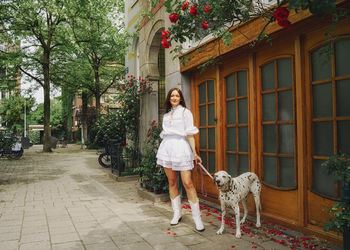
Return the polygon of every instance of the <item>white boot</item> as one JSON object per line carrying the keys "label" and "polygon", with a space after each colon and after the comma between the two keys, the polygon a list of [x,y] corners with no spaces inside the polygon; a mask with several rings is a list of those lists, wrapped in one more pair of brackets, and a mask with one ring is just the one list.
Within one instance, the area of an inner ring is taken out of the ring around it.
{"label": "white boot", "polygon": [[172,219],[170,223],[171,226],[177,225],[181,220],[182,219],[181,214],[181,198],[179,194],[178,196],[173,199],[171,199],[171,203],[174,214]]}
{"label": "white boot", "polygon": [[192,212],[192,216],[195,223],[195,227],[197,231],[202,232],[205,230],[204,226],[201,219],[199,204],[199,201],[195,202],[197,203],[191,203],[193,202],[189,201],[191,208]]}

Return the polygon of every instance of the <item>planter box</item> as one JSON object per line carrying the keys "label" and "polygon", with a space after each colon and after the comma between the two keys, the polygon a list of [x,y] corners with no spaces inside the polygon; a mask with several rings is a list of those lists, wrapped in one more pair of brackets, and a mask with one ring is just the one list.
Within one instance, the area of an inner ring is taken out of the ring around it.
{"label": "planter box", "polygon": [[119,182],[133,181],[138,180],[139,176],[137,175],[120,176],[119,176],[116,174],[109,173],[109,176],[113,179]]}
{"label": "planter box", "polygon": [[137,192],[139,196],[145,199],[150,200],[154,202],[165,202],[170,200],[169,195],[169,193],[157,194],[156,194],[153,192],[147,191],[146,189],[139,187],[137,187]]}

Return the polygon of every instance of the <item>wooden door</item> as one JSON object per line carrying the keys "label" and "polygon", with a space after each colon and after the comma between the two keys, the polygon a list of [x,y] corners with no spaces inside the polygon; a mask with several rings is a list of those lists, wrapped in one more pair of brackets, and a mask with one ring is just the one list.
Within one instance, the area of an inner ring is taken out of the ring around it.
{"label": "wooden door", "polygon": [[296,123],[295,100],[294,46],[293,39],[275,39],[272,47],[267,45],[256,52],[256,76],[258,80],[257,89],[258,106],[257,110],[258,144],[258,150],[259,174],[263,183],[262,200],[262,204],[264,215],[273,218],[289,223],[295,224],[298,220],[298,191],[296,147]]}
{"label": "wooden door", "polygon": [[[192,110],[195,115],[194,121],[199,130],[199,134],[196,141],[196,147],[202,160],[202,163],[211,174],[214,174],[218,170],[220,159],[218,159],[219,151],[219,144],[220,146],[217,125],[218,123],[217,118],[218,108],[217,103],[219,91],[217,89],[218,85],[217,84],[218,79],[216,78],[218,69],[216,67],[203,73],[198,72],[193,76],[192,93]],[[200,174],[200,172],[196,172],[194,180],[197,190],[200,195],[207,195],[213,198],[216,198],[218,193],[217,189],[210,177]]]}

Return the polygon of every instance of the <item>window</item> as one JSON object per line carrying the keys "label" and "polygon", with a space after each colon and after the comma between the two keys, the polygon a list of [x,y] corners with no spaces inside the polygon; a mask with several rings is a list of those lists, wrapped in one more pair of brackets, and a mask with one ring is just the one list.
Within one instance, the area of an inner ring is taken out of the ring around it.
{"label": "window", "polygon": [[226,158],[227,170],[231,175],[236,176],[249,171],[248,144],[248,104],[247,81],[247,71],[239,71],[230,75],[225,78],[226,90]]}
{"label": "window", "polygon": [[329,43],[318,48],[310,52],[311,72],[312,117],[312,134],[313,138],[312,149],[313,177],[312,191],[326,197],[336,199],[340,197],[339,185],[334,185],[334,181],[330,181],[329,177],[322,168],[321,165],[330,155],[341,153],[350,153],[350,100],[349,96],[350,90],[350,39],[345,39]]}
{"label": "window", "polygon": [[214,83],[213,79],[208,81],[204,82],[199,85],[199,108],[200,120],[199,124],[200,138],[200,147],[199,145],[200,156],[203,162],[203,165],[207,167],[210,173],[215,173],[215,166],[216,158],[215,151],[216,147],[215,144],[216,140],[215,133],[215,122],[216,124],[215,115],[215,94]]}
{"label": "window", "polygon": [[279,189],[295,189],[297,185],[296,174],[295,141],[294,91],[293,64],[292,58],[281,58],[268,63],[261,67],[261,74],[262,88],[261,92],[262,98],[262,119],[261,123],[262,127],[263,147],[262,153],[263,175],[263,183]]}

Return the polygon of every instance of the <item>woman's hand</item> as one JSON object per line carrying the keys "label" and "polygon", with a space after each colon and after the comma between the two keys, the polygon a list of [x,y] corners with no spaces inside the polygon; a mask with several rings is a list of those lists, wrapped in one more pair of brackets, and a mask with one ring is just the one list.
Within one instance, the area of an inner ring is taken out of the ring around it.
{"label": "woman's hand", "polygon": [[196,164],[202,163],[202,160],[200,156],[196,154],[194,156],[194,160]]}

